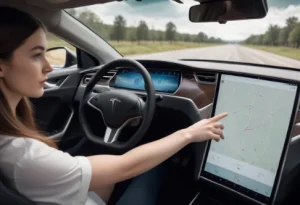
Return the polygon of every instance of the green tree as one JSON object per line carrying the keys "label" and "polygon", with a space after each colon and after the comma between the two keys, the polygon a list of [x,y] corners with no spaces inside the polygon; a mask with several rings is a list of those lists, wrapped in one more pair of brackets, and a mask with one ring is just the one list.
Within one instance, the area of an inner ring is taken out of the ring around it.
{"label": "green tree", "polygon": [[217,38],[216,41],[216,43],[223,43],[223,40],[221,38]]}
{"label": "green tree", "polygon": [[264,35],[257,35],[254,40],[254,44],[258,45],[262,45],[263,43],[263,41]]}
{"label": "green tree", "polygon": [[173,42],[175,40],[176,32],[177,29],[175,24],[171,22],[169,22],[168,24],[167,22],[166,29],[165,38],[168,42],[169,41]]}
{"label": "green tree", "polygon": [[212,43],[216,43],[216,38],[212,37],[211,36],[208,40],[208,42]]}
{"label": "green tree", "polygon": [[157,32],[155,30],[153,26],[152,27],[152,28],[149,32],[149,40],[153,41],[154,42],[159,39],[156,38],[158,38],[157,36]]}
{"label": "green tree", "polygon": [[208,37],[205,33],[201,32],[197,34],[196,38],[197,40],[195,41],[200,42],[207,42],[208,38]]}
{"label": "green tree", "polygon": [[126,30],[127,30],[126,33],[127,35],[126,40],[128,40],[132,42],[133,42],[137,41],[136,32],[136,28],[134,27],[127,27]]}
{"label": "green tree", "polygon": [[88,10],[84,10],[86,11],[81,12],[79,15],[78,19],[84,24],[88,26],[97,26],[97,24],[102,23],[99,17],[94,13]]}
{"label": "green tree", "polygon": [[282,28],[280,28],[276,25],[270,25],[266,33],[261,35],[252,35],[244,41],[248,44],[265,45],[273,45],[271,46],[281,45],[288,46],[288,43],[292,42],[296,42],[296,40],[291,40],[293,39],[297,39],[297,38],[294,34],[292,38],[291,32],[295,30],[294,29],[299,23],[297,22],[299,22],[297,17],[289,17],[286,21],[286,27]]}
{"label": "green tree", "polygon": [[108,39],[109,37],[108,33],[108,29],[106,29],[106,25],[104,25],[100,18],[94,13],[87,9],[86,10],[80,13],[78,17],[79,21],[80,21],[85,25],[95,32],[95,33],[99,35],[105,39]]}
{"label": "green tree", "polygon": [[269,44],[273,46],[278,45],[278,40],[280,29],[277,25],[270,25],[266,34],[267,35],[266,39],[267,38],[268,45]]}
{"label": "green tree", "polygon": [[197,36],[195,35],[190,35],[191,39],[191,42],[197,42]]}
{"label": "green tree", "polygon": [[299,48],[300,44],[300,24],[297,24],[294,29],[290,32],[288,40],[290,44],[291,43],[293,46],[294,44],[296,48]]}
{"label": "green tree", "polygon": [[292,31],[296,26],[298,22],[298,18],[296,17],[289,17],[286,21],[287,28],[288,32],[287,30],[288,33],[286,37],[286,41],[287,43],[289,42],[289,38],[290,34]]}
{"label": "green tree", "polygon": [[187,42],[191,42],[191,35],[189,34],[184,34],[184,41]]}
{"label": "green tree", "polygon": [[183,41],[184,37],[185,36],[180,33],[178,33],[176,32],[175,36],[175,40],[178,41]]}
{"label": "green tree", "polygon": [[166,37],[165,32],[161,31],[160,31],[158,33],[158,41],[164,41],[165,39],[165,35]]}
{"label": "green tree", "polygon": [[139,26],[138,25],[136,33],[137,41],[140,42],[142,40],[148,40],[148,38],[149,30],[147,25],[145,21],[140,21]]}
{"label": "green tree", "polygon": [[137,41],[137,39],[136,34],[132,33],[131,33],[129,37],[129,40],[133,42]]}
{"label": "green tree", "polygon": [[288,42],[289,32],[289,28],[287,27],[285,27],[281,29],[279,33],[279,37],[278,42],[281,46],[282,45],[286,46]]}
{"label": "green tree", "polygon": [[155,32],[155,40],[158,41],[162,41],[164,37],[164,35],[163,31],[157,30]]}
{"label": "green tree", "polygon": [[265,35],[264,33],[263,40],[263,44],[266,45],[270,45],[271,43],[270,36],[266,33]]}
{"label": "green tree", "polygon": [[294,29],[298,22],[298,18],[296,17],[290,17],[286,20],[286,24],[289,32],[290,32]]}
{"label": "green tree", "polygon": [[252,44],[253,42],[252,43],[253,35],[252,35],[246,39],[245,42],[246,43],[248,44]]}
{"label": "green tree", "polygon": [[119,15],[115,17],[114,23],[112,29],[111,35],[111,39],[116,40],[119,42],[119,41],[124,40],[125,40],[126,36],[126,21],[123,16]]}

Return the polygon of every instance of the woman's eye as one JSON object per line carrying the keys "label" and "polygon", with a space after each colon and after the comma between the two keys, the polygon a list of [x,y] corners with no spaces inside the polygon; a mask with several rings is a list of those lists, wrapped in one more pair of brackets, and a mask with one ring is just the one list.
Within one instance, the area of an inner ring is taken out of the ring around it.
{"label": "woman's eye", "polygon": [[40,53],[33,56],[34,59],[38,59],[43,55]]}

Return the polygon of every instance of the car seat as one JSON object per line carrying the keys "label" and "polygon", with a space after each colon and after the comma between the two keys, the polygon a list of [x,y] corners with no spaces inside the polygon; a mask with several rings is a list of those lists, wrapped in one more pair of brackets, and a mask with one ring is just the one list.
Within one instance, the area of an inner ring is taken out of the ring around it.
{"label": "car seat", "polygon": [[7,179],[4,175],[0,173],[0,204],[4,204],[23,205],[35,205],[37,204],[33,202],[28,199],[24,196],[22,195],[16,190],[10,186]]}

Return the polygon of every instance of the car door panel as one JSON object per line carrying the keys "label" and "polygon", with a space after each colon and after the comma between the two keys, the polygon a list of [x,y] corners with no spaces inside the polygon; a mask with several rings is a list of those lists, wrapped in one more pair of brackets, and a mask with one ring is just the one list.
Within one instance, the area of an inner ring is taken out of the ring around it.
{"label": "car door panel", "polygon": [[34,105],[35,109],[35,115],[38,125],[42,130],[46,132],[49,137],[54,139],[59,140],[64,136],[67,130],[71,123],[75,111],[73,103],[73,99],[77,89],[80,80],[80,76],[79,71],[76,67],[71,69],[54,70],[50,75],[49,73],[47,82],[45,86],[45,90],[44,95],[40,98],[31,100]]}

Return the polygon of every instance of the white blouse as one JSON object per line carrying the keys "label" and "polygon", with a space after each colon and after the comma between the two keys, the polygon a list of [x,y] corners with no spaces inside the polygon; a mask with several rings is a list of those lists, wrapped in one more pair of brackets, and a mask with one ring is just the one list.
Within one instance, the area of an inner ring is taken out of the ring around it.
{"label": "white blouse", "polygon": [[0,134],[0,170],[8,179],[12,185],[24,196],[40,205],[91,205],[99,204],[101,200],[91,197],[91,193],[88,192],[92,174],[91,165],[88,159],[83,156],[78,156],[74,157],[69,154],[53,148],[35,139],[18,137],[2,136]]}

